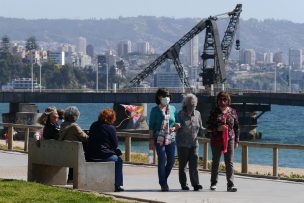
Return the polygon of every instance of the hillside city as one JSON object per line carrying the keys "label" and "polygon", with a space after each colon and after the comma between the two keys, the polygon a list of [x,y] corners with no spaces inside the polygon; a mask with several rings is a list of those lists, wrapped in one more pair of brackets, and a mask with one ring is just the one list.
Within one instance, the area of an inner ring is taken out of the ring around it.
{"label": "hillside city", "polygon": [[[3,90],[16,89],[30,89],[33,77],[34,88],[59,89],[110,89],[114,87],[121,88],[128,86],[129,81],[133,78],[158,57],[162,53],[153,47],[160,47],[160,45],[146,41],[141,39],[137,41],[128,39],[122,40],[111,46],[105,47],[101,50],[97,45],[88,42],[87,38],[82,36],[78,37],[75,43],[50,42],[40,41],[34,35],[24,41],[11,39],[9,35],[4,35],[1,42],[0,69],[1,74],[0,79],[0,84]],[[304,90],[303,56],[302,49],[292,48],[283,51],[279,50],[275,52],[270,51],[264,52],[248,47],[242,47],[239,51],[234,50],[227,64],[227,82],[226,86],[230,88],[271,91],[284,92],[300,92]],[[196,36],[182,48],[180,55],[180,59],[187,75],[191,86],[195,88],[203,88],[201,79],[199,75],[202,71],[202,61],[200,56],[202,51],[202,39]],[[167,61],[150,76],[139,86],[143,87],[181,87],[182,83],[172,62]]]}

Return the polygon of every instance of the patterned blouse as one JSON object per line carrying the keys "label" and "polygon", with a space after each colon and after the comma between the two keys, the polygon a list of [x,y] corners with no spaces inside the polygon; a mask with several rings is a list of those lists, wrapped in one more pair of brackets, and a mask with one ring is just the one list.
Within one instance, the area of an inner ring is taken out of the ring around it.
{"label": "patterned blouse", "polygon": [[[240,131],[238,117],[235,109],[228,107],[228,111],[227,114],[229,115],[226,115],[217,107],[210,112],[209,118],[207,122],[207,127],[208,131],[211,131],[211,142],[217,144],[215,143],[221,142],[221,137],[219,131],[217,131],[217,129],[220,125],[227,124],[228,126],[228,139],[230,140],[234,138],[235,142],[239,143],[239,139]],[[227,118],[227,119],[224,118],[228,117]]]}

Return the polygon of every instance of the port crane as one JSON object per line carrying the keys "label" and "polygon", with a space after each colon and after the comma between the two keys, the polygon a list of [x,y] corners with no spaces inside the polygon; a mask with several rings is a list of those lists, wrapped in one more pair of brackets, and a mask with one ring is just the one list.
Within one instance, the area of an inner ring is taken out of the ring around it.
{"label": "port crane", "polygon": [[[139,85],[142,81],[156,70],[164,61],[168,59],[172,60],[183,85],[190,88],[189,82],[179,58],[179,54],[182,47],[194,37],[201,32],[206,29],[204,48],[203,53],[201,57],[203,61],[203,66],[201,75],[203,80],[203,85],[208,85],[218,83],[222,83],[226,80],[226,76],[225,63],[229,56],[237,28],[238,27],[240,14],[242,10],[242,4],[237,4],[234,10],[230,12],[214,16],[210,16],[208,19],[203,19],[181,38],[147,67],[140,73],[134,78],[129,82],[133,86]],[[230,18],[230,20],[224,35],[222,42],[220,42],[219,34],[217,26],[216,21],[220,16],[226,15],[227,13]],[[236,42],[236,48],[239,49],[240,42],[238,39]],[[211,62],[212,60],[214,65],[210,66]]]}

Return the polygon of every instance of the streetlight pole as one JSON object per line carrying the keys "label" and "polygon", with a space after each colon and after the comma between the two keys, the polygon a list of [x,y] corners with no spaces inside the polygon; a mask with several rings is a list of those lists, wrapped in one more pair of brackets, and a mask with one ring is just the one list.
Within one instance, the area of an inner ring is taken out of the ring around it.
{"label": "streetlight pole", "polygon": [[108,92],[108,64],[104,64],[106,65],[106,89]]}
{"label": "streetlight pole", "polygon": [[183,72],[182,77],[182,93],[185,93],[185,89],[184,85],[185,81],[184,70],[184,66],[182,72],[183,70],[182,74]]}
{"label": "streetlight pole", "polygon": [[33,77],[34,77],[33,74],[33,61],[31,64],[31,89],[32,93],[34,90]]}
{"label": "streetlight pole", "polygon": [[40,93],[42,88],[42,83],[41,78],[42,72],[41,71],[42,65],[43,64],[39,63],[39,80],[40,82],[39,87]]}
{"label": "streetlight pole", "polygon": [[277,66],[275,66],[275,70],[274,81],[274,93],[278,92],[277,91],[277,83],[276,85],[277,81]]}
{"label": "streetlight pole", "polygon": [[98,92],[98,72],[99,66],[98,68],[99,64],[97,64],[96,69],[96,92]]}

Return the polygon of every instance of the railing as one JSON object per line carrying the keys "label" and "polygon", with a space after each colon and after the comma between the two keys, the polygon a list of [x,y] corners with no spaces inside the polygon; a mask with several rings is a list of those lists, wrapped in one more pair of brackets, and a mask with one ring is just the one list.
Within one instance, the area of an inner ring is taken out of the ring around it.
{"label": "railing", "polygon": [[[248,167],[249,163],[248,158],[248,147],[257,148],[268,148],[273,150],[273,170],[272,175],[276,177],[278,176],[278,157],[279,157],[278,153],[279,149],[302,150],[304,150],[304,145],[279,144],[259,143],[248,142],[240,141],[240,147],[242,147],[242,152],[241,173],[248,174]],[[8,150],[13,150],[13,134],[14,128],[25,129],[24,151],[27,151],[28,147],[28,142],[29,134],[30,130],[34,131],[39,129],[43,126],[28,125],[16,124],[4,123],[0,123],[4,127],[8,127]],[[149,141],[149,135],[141,133],[121,132],[116,133],[120,138],[124,138],[125,146],[125,162],[132,162],[131,157],[132,139],[139,139]],[[199,144],[203,145],[202,158],[203,156],[203,164],[202,168],[208,170],[208,149],[210,140],[205,138],[199,138]],[[154,149],[153,158],[153,163],[156,164],[156,153]],[[148,145],[147,150],[148,152]]]}
{"label": "railing", "polygon": [[42,126],[36,125],[28,125],[20,124],[4,123],[0,123],[0,126],[2,126],[6,128],[8,128],[7,136],[8,142],[8,150],[13,150],[13,139],[14,129],[25,129],[24,142],[24,151],[27,152],[28,150],[28,143],[30,131],[31,130],[34,132],[42,128]]}

